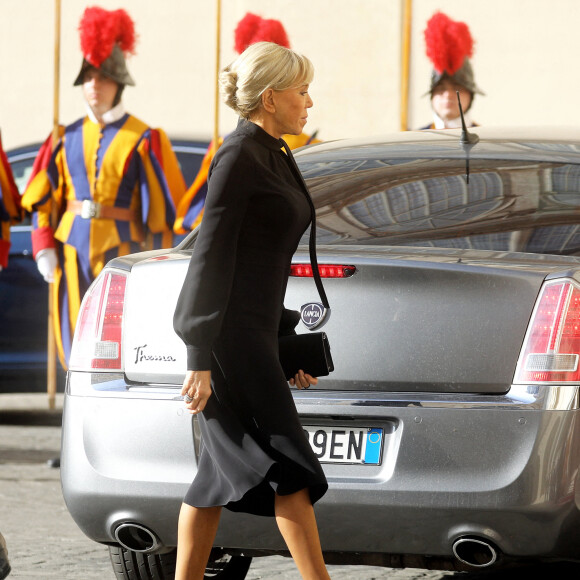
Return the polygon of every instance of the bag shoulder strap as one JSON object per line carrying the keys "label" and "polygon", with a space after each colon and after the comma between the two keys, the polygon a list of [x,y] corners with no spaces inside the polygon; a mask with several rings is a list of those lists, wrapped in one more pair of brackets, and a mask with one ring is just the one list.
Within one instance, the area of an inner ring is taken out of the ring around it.
{"label": "bag shoulder strap", "polygon": [[283,145],[289,165],[291,169],[298,181],[309,204],[311,212],[311,225],[309,241],[309,249],[310,259],[314,280],[322,303],[326,309],[331,309],[323,286],[319,271],[316,250],[316,215],[315,208],[310,195],[309,191],[292,153],[289,147],[283,139],[280,139]]}

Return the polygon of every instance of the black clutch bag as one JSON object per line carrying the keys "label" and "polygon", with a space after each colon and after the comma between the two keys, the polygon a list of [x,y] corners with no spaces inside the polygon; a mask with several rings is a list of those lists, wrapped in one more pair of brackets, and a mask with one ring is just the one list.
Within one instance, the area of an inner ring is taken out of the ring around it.
{"label": "black clutch bag", "polygon": [[306,334],[287,335],[279,337],[279,357],[285,376],[287,380],[294,377],[299,370],[302,370],[313,377],[327,376],[334,368],[330,350],[330,345],[326,333],[322,332],[314,332]]}

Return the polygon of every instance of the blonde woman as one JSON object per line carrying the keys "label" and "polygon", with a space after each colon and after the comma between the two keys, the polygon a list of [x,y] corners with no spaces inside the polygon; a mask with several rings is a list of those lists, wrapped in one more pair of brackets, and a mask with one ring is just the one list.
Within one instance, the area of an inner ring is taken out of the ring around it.
{"label": "blonde woman", "polygon": [[[182,390],[188,411],[198,415],[202,433],[202,446],[197,474],[183,502],[179,520],[176,580],[202,580],[222,508],[274,517],[303,579],[326,580],[329,576],[324,563],[313,506],[328,489],[326,478],[304,435],[288,385],[278,359],[278,332],[292,332],[298,318],[282,306],[292,256],[312,217],[308,192],[282,135],[302,133],[312,102],[308,90],[314,74],[311,61],[287,48],[268,42],[253,43],[219,76],[224,101],[241,116],[237,129],[227,137],[211,164],[203,222],[175,312],[174,328],[187,346],[187,371]],[[301,371],[289,382],[302,389],[318,380]]]}

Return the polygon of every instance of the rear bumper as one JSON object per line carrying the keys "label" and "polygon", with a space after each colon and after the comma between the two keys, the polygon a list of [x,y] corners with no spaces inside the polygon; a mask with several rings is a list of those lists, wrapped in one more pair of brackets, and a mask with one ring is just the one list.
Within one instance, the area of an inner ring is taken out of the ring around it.
{"label": "rear bumper", "polygon": [[[515,387],[505,396],[410,395],[354,393],[296,392],[296,403],[305,424],[383,427],[389,432],[381,466],[325,464],[330,490],[315,507],[324,551],[405,554],[452,557],[452,542],[466,535],[487,539],[506,555],[515,557],[580,559],[580,548],[575,540],[580,532],[577,485],[580,454],[578,395],[577,387],[523,387]],[[115,542],[114,530],[121,522],[134,522],[151,529],[163,547],[176,546],[177,515],[184,495],[194,475],[199,438],[196,420],[185,412],[178,388],[132,388],[118,375],[109,375],[106,382],[85,373],[69,373],[63,416],[61,474],[65,501],[75,521],[90,538],[103,543]],[[244,550],[277,551],[285,549],[273,519],[224,512],[215,544]]]}

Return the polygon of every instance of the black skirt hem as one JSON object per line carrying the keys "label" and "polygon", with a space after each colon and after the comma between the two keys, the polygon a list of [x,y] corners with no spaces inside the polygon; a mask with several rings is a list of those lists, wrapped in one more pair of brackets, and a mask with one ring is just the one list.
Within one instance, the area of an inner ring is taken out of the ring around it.
{"label": "black skirt hem", "polygon": [[[233,512],[244,513],[261,516],[275,517],[275,498],[276,494],[283,496],[290,495],[306,488],[309,490],[310,499],[313,506],[326,493],[328,486],[327,481],[305,481],[298,477],[291,483],[285,482],[282,486],[276,481],[280,479],[276,475],[279,470],[275,463],[260,482],[246,491],[240,496],[234,499],[225,500],[217,503],[193,501],[188,491],[183,502],[190,506],[199,508],[210,507],[223,507]],[[194,491],[191,495],[196,495]]]}

